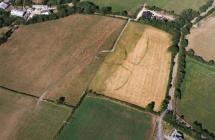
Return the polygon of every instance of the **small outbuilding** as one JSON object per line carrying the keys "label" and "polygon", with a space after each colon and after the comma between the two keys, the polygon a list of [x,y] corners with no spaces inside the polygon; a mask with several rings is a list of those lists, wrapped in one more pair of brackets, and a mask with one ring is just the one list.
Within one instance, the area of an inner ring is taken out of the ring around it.
{"label": "small outbuilding", "polygon": [[12,15],[10,16],[15,16],[19,17],[24,18],[24,16],[26,12],[26,11],[16,9],[12,9],[10,13]]}
{"label": "small outbuilding", "polygon": [[144,11],[142,15],[143,18],[146,19],[151,19],[151,18],[153,15],[154,14],[149,11]]}
{"label": "small outbuilding", "polygon": [[168,140],[184,140],[184,136],[182,132],[178,131],[175,129],[170,135],[168,138]]}
{"label": "small outbuilding", "polygon": [[49,9],[50,8],[46,5],[32,5],[32,9],[42,11],[48,11]]}
{"label": "small outbuilding", "polygon": [[4,2],[0,2],[0,9],[6,10],[4,9],[8,8],[9,4],[8,4]]}

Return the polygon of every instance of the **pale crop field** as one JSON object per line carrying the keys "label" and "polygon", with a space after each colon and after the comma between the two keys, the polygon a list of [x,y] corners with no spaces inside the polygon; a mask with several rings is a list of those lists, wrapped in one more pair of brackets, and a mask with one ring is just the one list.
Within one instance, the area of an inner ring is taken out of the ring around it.
{"label": "pale crop field", "polygon": [[117,48],[114,52],[109,54],[101,66],[91,84],[90,88],[98,92],[114,98],[128,102],[142,107],[146,107],[146,105],[153,101],[155,102],[155,110],[157,111],[160,109],[162,101],[164,100],[167,87],[170,69],[171,55],[167,50],[171,43],[170,35],[165,32],[150,26],[134,23],[130,23],[119,42],[118,43]]}

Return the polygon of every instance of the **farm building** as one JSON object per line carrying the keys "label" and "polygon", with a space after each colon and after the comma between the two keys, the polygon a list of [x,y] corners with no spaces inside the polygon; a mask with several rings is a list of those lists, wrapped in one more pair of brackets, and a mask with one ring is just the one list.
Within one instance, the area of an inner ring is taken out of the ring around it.
{"label": "farm building", "polygon": [[50,6],[44,5],[32,5],[32,8],[27,9],[28,18],[26,19],[28,20],[32,18],[34,17],[32,16],[39,15],[48,15],[52,12],[50,11],[54,9],[49,7]]}
{"label": "farm building", "polygon": [[14,9],[12,9],[10,13],[12,17],[13,16],[17,16],[23,18],[26,12],[22,10]]}
{"label": "farm building", "polygon": [[49,10],[49,7],[46,5],[32,5],[32,8],[36,10],[44,11],[45,10]]}
{"label": "farm building", "polygon": [[154,15],[149,11],[144,11],[142,15],[143,18],[146,19],[152,19],[150,18]]}
{"label": "farm building", "polygon": [[5,9],[10,5],[4,2],[0,2],[0,9],[6,10]]}
{"label": "farm building", "polygon": [[167,21],[169,20],[165,17],[159,14],[154,11],[145,11],[142,13],[142,17],[145,19],[153,19],[163,21]]}
{"label": "farm building", "polygon": [[170,135],[167,139],[168,140],[183,140],[184,138],[184,137],[182,132],[178,131],[175,129]]}

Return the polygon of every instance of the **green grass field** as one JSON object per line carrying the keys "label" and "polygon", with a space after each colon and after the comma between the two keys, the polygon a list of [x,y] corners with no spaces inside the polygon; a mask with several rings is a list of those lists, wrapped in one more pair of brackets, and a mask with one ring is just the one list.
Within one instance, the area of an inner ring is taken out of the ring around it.
{"label": "green grass field", "polygon": [[0,88],[0,122],[1,126],[0,127],[0,140],[14,140],[12,139],[20,140],[50,140],[54,138],[58,131],[64,123],[64,121],[68,118],[70,113],[71,113],[72,109],[68,107],[57,105],[43,101],[37,106],[37,100],[31,97],[26,97],[28,96],[17,94]]}
{"label": "green grass field", "polygon": [[210,131],[215,132],[215,126],[214,124],[215,120],[214,116],[215,116],[215,86],[215,67],[204,64],[192,58],[188,57],[187,58],[186,71],[186,75],[184,80],[182,92],[182,99],[177,101],[177,107],[179,114],[184,115],[186,120],[191,123],[195,121],[196,120],[202,123],[204,128],[206,128]]}
{"label": "green grass field", "polygon": [[138,8],[145,3],[146,3],[149,5],[154,5],[161,8],[171,11],[175,11],[175,13],[179,14],[185,9],[192,8],[190,9],[198,10],[200,6],[201,6],[206,3],[206,0],[123,0],[125,1],[117,0],[88,0],[100,6],[112,6],[114,12],[115,11],[120,11],[127,10],[131,15],[135,13]]}
{"label": "green grass field", "polygon": [[87,96],[84,100],[80,106],[76,111],[57,139],[60,140],[139,140],[148,139],[151,137],[153,126],[152,116],[148,114],[120,104],[107,99],[91,96]]}
{"label": "green grass field", "polygon": [[134,15],[138,9],[139,8],[143,5],[145,0],[122,0],[124,1],[118,0],[81,0],[84,1],[90,1],[100,6],[110,6],[112,7],[112,11],[116,12],[120,12],[124,10],[129,11],[127,12],[131,15]]}
{"label": "green grass field", "polygon": [[205,4],[207,0],[146,0],[146,3],[149,5],[154,5],[163,9],[165,9],[171,11],[175,11],[175,13],[179,14],[185,9],[186,9],[190,8],[195,10],[199,10],[200,6],[204,5]]}

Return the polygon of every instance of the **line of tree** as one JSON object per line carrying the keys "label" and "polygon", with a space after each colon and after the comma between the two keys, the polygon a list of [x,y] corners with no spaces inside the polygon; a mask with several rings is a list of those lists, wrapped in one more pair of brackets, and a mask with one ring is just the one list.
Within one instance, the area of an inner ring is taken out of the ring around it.
{"label": "line of tree", "polygon": [[[185,52],[186,52],[184,47],[188,45],[188,41],[189,40],[185,39],[185,35],[189,33],[192,26],[191,20],[194,18],[199,16],[200,15],[199,12],[195,11],[191,9],[187,9],[182,12],[181,15],[176,18],[176,20],[172,21],[166,21],[154,19],[144,19],[144,17],[143,16],[140,20],[140,23],[148,24],[158,28],[167,32],[171,34],[172,36],[172,44],[169,48],[168,50],[170,51],[172,55],[172,59],[171,68],[173,68],[174,62],[175,61],[173,61],[176,54],[179,53],[179,72],[177,75],[176,95],[177,97],[181,97],[181,84],[183,80],[185,73],[185,56],[186,58]],[[167,108],[170,98],[168,94],[167,95],[168,91],[172,85],[171,84],[171,80],[172,80],[170,76],[171,76],[172,70],[169,76],[170,77],[168,83],[167,91],[165,99],[162,104],[162,110],[164,110]]]}
{"label": "line of tree", "polygon": [[16,17],[10,16],[10,12],[8,12],[2,9],[0,9],[0,29],[1,27],[10,26],[12,24],[19,24],[24,22],[24,20],[18,17]]}
{"label": "line of tree", "polygon": [[33,4],[32,0],[11,0],[9,1],[13,4],[11,5],[18,6],[23,6],[23,3],[25,3],[25,5],[31,6]]}
{"label": "line of tree", "polygon": [[[149,5],[146,5],[146,8],[150,10],[159,11],[163,11],[170,14],[177,16],[177,13],[176,15],[174,11],[169,11],[165,9],[163,9],[154,5],[153,6]],[[201,12],[199,13],[204,12],[208,9],[208,8],[212,6],[214,0],[208,0],[205,4],[200,7],[198,12]]]}
{"label": "line of tree", "polygon": [[[201,17],[199,12],[189,9],[184,11],[183,11],[181,15],[181,18],[179,19],[180,23],[184,23],[180,25],[182,25],[184,24],[181,29],[181,39],[179,53],[179,65],[178,70],[176,83],[176,87],[175,94],[176,98],[181,99],[182,95],[182,86],[183,80],[185,76],[186,70],[185,72],[186,62],[186,56],[187,54],[192,55],[193,52],[193,57],[194,57],[200,61],[204,62],[208,64],[212,64],[215,62],[212,60],[208,62],[206,62],[201,58],[203,57],[198,56],[194,56],[194,51],[189,51],[189,53],[187,53],[185,48],[187,47],[189,42],[188,41],[185,37],[186,35],[190,34],[190,30],[191,30],[193,23],[192,25],[191,20],[197,17],[197,21],[201,20],[204,17]],[[209,13],[204,16],[205,17],[212,13],[211,12],[215,10],[215,9],[212,9]]]}
{"label": "line of tree", "polygon": [[9,30],[5,32],[0,34],[0,45],[6,42],[8,39],[12,34],[14,30],[12,28],[10,29]]}
{"label": "line of tree", "polygon": [[206,15],[197,17],[196,21],[194,21],[196,22],[192,24],[195,24],[199,22],[199,21],[206,17],[207,17],[212,14],[215,10],[215,8],[213,8],[209,11],[208,12]]}
{"label": "line of tree", "polygon": [[57,8],[58,13],[52,13],[49,15],[39,15],[35,16],[26,23],[27,24],[29,24],[41,22],[45,21],[58,19],[64,17],[77,13],[86,14],[93,14],[98,13],[103,15],[108,14],[114,14],[119,15],[126,16],[128,15],[127,11],[117,12],[112,12],[112,7],[101,7],[101,8],[97,5],[94,4],[94,3],[86,1],[80,1],[82,2],[78,2],[74,3],[75,5],[71,7],[67,5],[58,5]]}
{"label": "line of tree", "polygon": [[176,16],[176,15],[174,11],[169,11],[165,9],[163,9],[154,5],[153,6],[149,5],[146,5],[145,7],[150,10],[159,11],[165,11],[163,12],[168,13]]}
{"label": "line of tree", "polygon": [[215,0],[209,0],[205,3],[207,4],[202,5],[199,9],[200,12],[204,12],[210,7],[211,7],[214,1]]}
{"label": "line of tree", "polygon": [[7,41],[8,35],[5,33],[1,33],[0,36],[0,45]]}
{"label": "line of tree", "polygon": [[112,100],[125,105],[135,108],[141,111],[146,111],[151,113],[155,115],[157,115],[160,113],[155,111],[154,112],[155,102],[153,101],[149,103],[148,104],[145,108],[139,106],[131,103],[127,102],[114,98],[107,96],[103,95],[105,94],[99,93],[98,92],[91,90],[93,89],[87,89],[86,91],[87,95],[91,95],[95,96],[102,97]]}
{"label": "line of tree", "polygon": [[106,6],[108,7],[100,7],[91,2],[86,1],[74,0],[68,0],[64,2],[66,3],[71,2],[75,5],[73,6],[64,5],[62,1],[57,6],[57,13],[53,13],[53,12],[49,15],[37,15],[35,16],[27,22],[23,19],[18,17],[11,16],[10,13],[10,12],[0,9],[0,28],[5,26],[9,26],[13,24],[18,24],[16,25],[25,24],[29,24],[42,22],[50,20],[53,20],[68,16],[72,14],[78,13],[87,14],[93,14],[98,13],[102,15],[111,14],[117,15],[128,16],[128,12],[127,11],[115,12],[112,11],[112,7]]}
{"label": "line of tree", "polygon": [[[183,96],[182,93],[182,84],[185,76],[186,60],[186,55],[188,55],[198,60],[207,64],[214,65],[214,61],[212,60],[208,62],[203,59],[202,57],[198,56],[196,56],[194,51],[193,50],[189,50],[188,53],[185,48],[187,47],[189,42],[188,41],[185,37],[186,35],[190,34],[190,30],[192,26],[191,20],[197,17],[197,21],[198,21],[207,16],[211,14],[215,9],[213,9],[203,17],[200,16],[199,12],[198,12],[191,10],[187,10],[183,12],[182,11],[181,19],[178,20],[182,22],[178,22],[180,23],[184,23],[180,25],[182,25],[184,24],[181,29],[181,40],[179,50],[179,64],[177,76],[176,87],[175,95],[179,100]],[[166,116],[165,120],[169,122],[174,125],[174,127],[182,130],[190,135],[196,139],[206,139],[211,140],[215,139],[215,135],[207,130],[208,129],[203,129],[202,124],[196,121],[193,124],[193,128],[190,128],[186,127],[186,125],[177,120],[175,116],[172,116],[174,115],[170,113]]]}
{"label": "line of tree", "polygon": [[186,53],[186,55],[187,55],[199,61],[208,65],[215,66],[215,61],[213,60],[206,61],[205,59],[202,58],[204,57],[196,55],[193,49],[189,49]]}
{"label": "line of tree", "polygon": [[186,70],[185,72],[186,64],[186,51],[185,46],[186,48],[188,44],[188,40],[186,39],[185,38],[185,34],[184,36],[183,32],[181,32],[182,35],[181,36],[180,47],[178,55],[179,55],[178,64],[178,70],[177,75],[176,82],[175,97],[179,99],[181,99],[182,95],[182,84],[185,76]]}
{"label": "line of tree", "polygon": [[194,121],[192,127],[196,132],[201,134],[201,135],[209,140],[214,140],[215,138],[215,134],[211,132],[210,132],[206,129],[204,129],[202,123],[198,122],[199,121]]}
{"label": "line of tree", "polygon": [[184,122],[182,122],[176,118],[177,117],[173,114],[174,113],[169,111],[169,113],[168,111],[164,118],[165,121],[173,125],[173,127],[184,132],[185,133],[190,136],[197,140],[207,139],[208,140],[213,140],[215,139],[215,135],[207,130],[208,129],[203,129],[202,124],[196,121],[194,122],[192,127],[188,127]]}
{"label": "line of tree", "polygon": [[179,21],[177,21],[180,26],[180,32],[181,36],[180,40],[179,49],[178,70],[176,81],[176,84],[175,97],[179,99],[181,99],[182,95],[182,84],[185,76],[186,58],[186,49],[185,49],[188,45],[188,40],[184,37],[188,34],[189,34],[192,27],[192,25],[191,21],[195,18],[200,16],[200,13],[196,11],[191,9],[186,9],[188,10],[184,10],[180,16],[180,18],[176,19]]}
{"label": "line of tree", "polygon": [[74,4],[80,1],[81,0],[44,0],[43,3],[43,4],[51,6],[54,5],[59,5],[69,3],[74,3]]}

